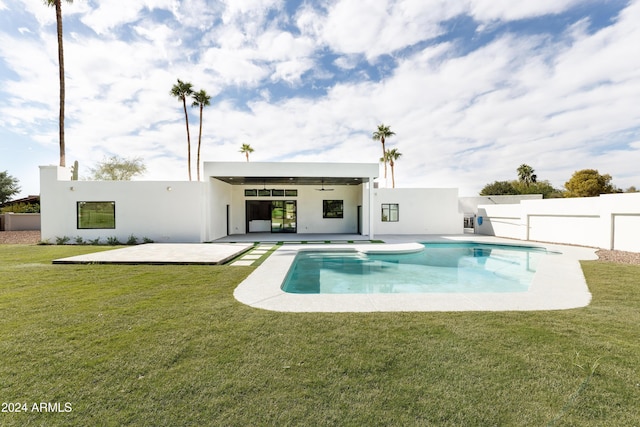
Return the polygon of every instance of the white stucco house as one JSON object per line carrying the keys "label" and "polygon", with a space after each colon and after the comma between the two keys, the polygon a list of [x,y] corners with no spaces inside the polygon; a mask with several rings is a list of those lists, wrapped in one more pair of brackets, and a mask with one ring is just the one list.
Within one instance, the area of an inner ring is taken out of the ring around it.
{"label": "white stucco house", "polygon": [[40,166],[41,212],[41,239],[52,241],[58,237],[81,238],[88,240],[113,237],[125,242],[131,234],[139,239],[146,238],[158,242],[208,242],[230,235],[258,233],[357,234],[374,238],[376,234],[461,234],[463,230],[463,214],[458,210],[458,188],[418,189],[375,188],[374,181],[378,177],[379,167],[378,163],[214,162],[203,162],[204,181],[198,182],[176,181],[71,181],[68,169],[55,166]]}

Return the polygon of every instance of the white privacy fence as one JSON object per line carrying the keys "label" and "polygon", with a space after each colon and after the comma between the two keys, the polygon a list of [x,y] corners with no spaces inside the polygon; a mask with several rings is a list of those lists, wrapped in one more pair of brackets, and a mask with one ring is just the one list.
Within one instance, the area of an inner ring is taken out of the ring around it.
{"label": "white privacy fence", "polygon": [[523,201],[519,204],[507,205],[482,205],[478,207],[477,232],[481,234],[525,240],[570,244],[628,251],[640,252],[640,193],[605,194],[598,197],[581,198],[533,200]]}

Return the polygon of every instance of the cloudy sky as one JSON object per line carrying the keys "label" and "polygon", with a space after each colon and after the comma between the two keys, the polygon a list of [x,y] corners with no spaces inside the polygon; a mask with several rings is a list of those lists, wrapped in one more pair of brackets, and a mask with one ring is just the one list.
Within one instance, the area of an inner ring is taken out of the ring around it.
{"label": "cloudy sky", "polygon": [[[75,0],[72,5],[63,3],[67,95],[66,124],[67,165],[79,160],[81,177],[104,156],[142,157],[149,170],[142,179],[187,180],[186,137],[182,104],[168,93],[178,77],[211,94],[213,104],[204,110],[202,148],[203,160],[245,161],[238,148],[245,142],[255,148],[251,161],[301,161],[378,162],[382,146],[370,136],[380,122],[390,126],[396,135],[387,141],[388,148],[397,148],[402,154],[396,165],[397,187],[458,187],[461,195],[475,195],[487,182],[516,179],[516,168],[524,162],[532,166],[540,178],[560,187],[579,169],[592,168],[611,175],[617,187],[640,186],[640,0],[178,0]],[[40,0],[0,0],[0,169],[20,179],[23,195],[39,193],[38,166],[58,163],[58,80],[55,12]],[[198,110],[190,107],[192,142],[197,140]]]}

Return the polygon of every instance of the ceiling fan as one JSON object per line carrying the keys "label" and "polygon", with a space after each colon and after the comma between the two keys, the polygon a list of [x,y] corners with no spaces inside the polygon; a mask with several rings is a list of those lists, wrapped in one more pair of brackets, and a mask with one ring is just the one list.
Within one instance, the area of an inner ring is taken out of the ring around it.
{"label": "ceiling fan", "polygon": [[334,191],[334,189],[330,188],[324,188],[324,179],[321,180],[322,184],[320,189],[316,189],[316,191]]}

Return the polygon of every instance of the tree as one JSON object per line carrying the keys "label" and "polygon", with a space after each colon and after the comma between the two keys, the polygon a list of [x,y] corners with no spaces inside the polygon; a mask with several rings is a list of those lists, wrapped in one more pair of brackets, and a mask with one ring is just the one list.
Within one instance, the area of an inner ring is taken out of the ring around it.
{"label": "tree", "polygon": [[395,188],[395,182],[394,171],[395,161],[399,159],[400,158],[402,154],[395,148],[387,150],[386,149],[385,156],[380,159],[381,162],[385,161],[388,162],[391,169],[392,181],[392,188]]}
{"label": "tree", "polygon": [[564,184],[567,191],[565,194],[566,197],[592,197],[616,192],[615,188],[611,183],[612,178],[609,174],[600,175],[598,171],[593,169],[584,169],[575,172],[569,180]]}
{"label": "tree", "polygon": [[386,126],[381,123],[377,128],[377,130],[373,132],[372,139],[376,141],[380,141],[382,145],[382,156],[384,164],[384,178],[387,179],[387,160],[385,157],[386,153],[385,144],[386,139],[396,134],[390,130],[390,126]]}
{"label": "tree", "polygon": [[518,177],[519,181],[523,183],[526,187],[533,183],[536,183],[537,179],[537,175],[534,174],[534,169],[530,166],[526,164],[522,164],[517,170]]}
{"label": "tree", "polygon": [[254,150],[249,144],[242,144],[240,152],[245,154],[246,158],[246,161],[249,162],[249,154],[255,151]]}
{"label": "tree", "polygon": [[19,192],[20,188],[18,179],[8,174],[8,170],[0,173],[0,204],[7,202],[11,197]]}
{"label": "tree", "polygon": [[628,193],[635,193],[639,191],[635,186],[630,186],[623,192]]}
{"label": "tree", "polygon": [[530,184],[526,184],[520,181],[513,181],[512,184],[518,193],[516,194],[542,194],[543,198],[556,198],[563,197],[562,191],[553,187],[550,182],[545,180],[546,181],[538,181]]}
{"label": "tree", "polygon": [[201,144],[202,126],[202,122],[203,108],[210,105],[210,101],[211,97],[207,94],[205,90],[201,90],[192,94],[193,101],[192,107],[199,107],[200,112],[199,117],[199,130],[197,152],[197,178],[200,182],[200,158]]}
{"label": "tree", "polygon": [[[65,142],[64,128],[65,114],[65,89],[64,66],[63,39],[63,27],[61,5],[61,0],[45,0],[44,3],[48,6],[53,6],[55,9],[57,28],[58,53],[59,71],[59,153],[59,166],[66,167]],[[73,3],[73,0],[66,0],[67,3]]]}
{"label": "tree", "polygon": [[189,181],[193,180],[192,179],[191,168],[191,160],[190,137],[189,126],[187,109],[186,104],[186,98],[193,94],[192,84],[187,82],[183,82],[179,79],[177,79],[177,83],[171,88],[170,94],[180,100],[183,104],[186,126],[187,135],[188,151],[188,169]]}
{"label": "tree", "polygon": [[515,195],[520,194],[511,181],[495,181],[494,183],[488,184],[478,193],[482,196],[499,195]]}
{"label": "tree", "polygon": [[91,176],[92,181],[93,180],[129,181],[132,177],[143,174],[147,169],[141,158],[123,158],[115,155],[98,162],[94,168],[90,168]]}

